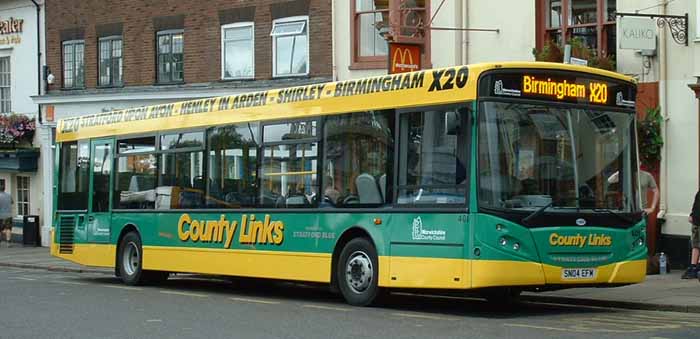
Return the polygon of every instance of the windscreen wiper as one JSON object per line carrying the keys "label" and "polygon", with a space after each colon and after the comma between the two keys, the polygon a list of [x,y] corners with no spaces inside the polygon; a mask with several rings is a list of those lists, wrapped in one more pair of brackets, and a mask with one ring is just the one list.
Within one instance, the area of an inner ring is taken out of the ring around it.
{"label": "windscreen wiper", "polygon": [[554,200],[553,200],[549,202],[549,203],[535,211],[530,214],[526,217],[521,220],[522,223],[528,226],[532,226],[533,225],[529,224],[530,220],[531,220],[542,214],[546,209],[553,206],[554,202]]}
{"label": "windscreen wiper", "polygon": [[602,212],[607,213],[616,217],[621,220],[622,220],[631,224],[635,224],[638,222],[626,216],[607,208],[594,208],[593,211],[596,212]]}

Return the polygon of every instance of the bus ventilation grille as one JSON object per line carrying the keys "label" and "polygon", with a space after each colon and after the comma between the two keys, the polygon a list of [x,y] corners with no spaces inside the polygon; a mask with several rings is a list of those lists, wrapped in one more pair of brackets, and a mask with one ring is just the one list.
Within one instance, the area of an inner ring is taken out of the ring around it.
{"label": "bus ventilation grille", "polygon": [[74,233],[76,217],[72,216],[67,217],[62,217],[60,221],[59,230],[59,253],[64,254],[73,254]]}

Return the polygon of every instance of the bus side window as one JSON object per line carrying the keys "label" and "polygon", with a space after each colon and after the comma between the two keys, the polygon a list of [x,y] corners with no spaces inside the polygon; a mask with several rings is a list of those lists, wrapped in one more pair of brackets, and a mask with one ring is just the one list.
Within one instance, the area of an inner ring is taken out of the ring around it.
{"label": "bus side window", "polygon": [[276,208],[304,208],[315,207],[318,202],[318,178],[317,174],[318,162],[318,147],[317,120],[301,120],[284,123],[271,124],[263,126],[263,137],[260,200],[260,206]]}
{"label": "bus side window", "polygon": [[208,163],[209,181],[208,193],[206,199],[206,208],[227,208],[256,207],[260,191],[257,183],[259,132],[259,122],[250,122],[210,129],[208,137],[209,157]]}
{"label": "bus side window", "polygon": [[321,203],[321,207],[356,207],[379,206],[392,201],[386,192],[391,192],[391,187],[387,187],[391,175],[390,170],[393,163],[393,111],[370,111],[365,112],[326,117],[324,126],[323,179],[323,199]]}
{"label": "bus side window", "polygon": [[444,205],[461,205],[466,203],[467,173],[467,151],[469,143],[467,128],[467,119],[468,111],[462,107],[447,106],[419,109],[408,109],[399,115],[399,139],[398,194],[397,203],[403,205],[431,204]]}

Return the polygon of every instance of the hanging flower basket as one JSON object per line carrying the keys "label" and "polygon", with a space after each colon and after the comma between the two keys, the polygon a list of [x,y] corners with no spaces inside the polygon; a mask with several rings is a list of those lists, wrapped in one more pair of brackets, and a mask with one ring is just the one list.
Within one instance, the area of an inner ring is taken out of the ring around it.
{"label": "hanging flower basket", "polygon": [[32,143],[36,127],[35,119],[22,114],[13,114],[4,114],[0,115],[0,148],[28,148],[32,147]]}

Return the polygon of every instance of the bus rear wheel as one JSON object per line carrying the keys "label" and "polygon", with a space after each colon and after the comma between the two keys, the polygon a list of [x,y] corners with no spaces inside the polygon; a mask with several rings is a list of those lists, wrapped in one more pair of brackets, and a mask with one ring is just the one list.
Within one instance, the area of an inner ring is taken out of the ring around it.
{"label": "bus rear wheel", "polygon": [[119,275],[123,282],[128,285],[141,285],[151,283],[158,283],[167,280],[169,273],[160,271],[148,271],[142,269],[143,254],[140,236],[135,232],[130,232],[124,236],[120,242],[117,260]]}
{"label": "bus rear wheel", "polygon": [[375,247],[366,238],[355,238],[347,243],[341,252],[336,269],[336,276],[339,288],[345,300],[350,304],[356,306],[366,306],[372,304],[379,294],[378,279],[378,261]]}

